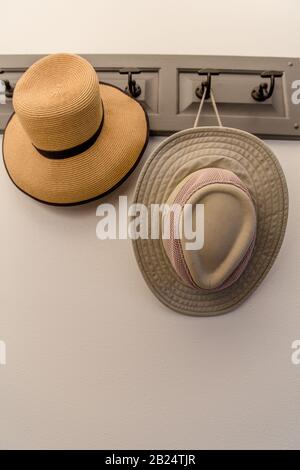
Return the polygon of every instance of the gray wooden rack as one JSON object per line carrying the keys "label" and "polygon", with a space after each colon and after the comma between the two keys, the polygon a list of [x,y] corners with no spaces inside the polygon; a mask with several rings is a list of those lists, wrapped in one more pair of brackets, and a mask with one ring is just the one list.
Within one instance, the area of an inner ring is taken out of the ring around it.
{"label": "gray wooden rack", "polygon": [[[298,100],[293,98],[300,87],[300,58],[293,58],[220,56],[164,55],[82,55],[94,66],[100,81],[107,82],[122,88],[142,102],[149,116],[151,134],[166,135],[192,126],[204,87],[211,84],[224,125],[242,129],[265,138],[300,139],[300,91]],[[2,133],[13,110],[12,103],[13,89],[18,79],[30,65],[43,56],[37,55],[0,55],[0,129]],[[201,118],[201,125],[216,125],[215,117],[208,99]]]}

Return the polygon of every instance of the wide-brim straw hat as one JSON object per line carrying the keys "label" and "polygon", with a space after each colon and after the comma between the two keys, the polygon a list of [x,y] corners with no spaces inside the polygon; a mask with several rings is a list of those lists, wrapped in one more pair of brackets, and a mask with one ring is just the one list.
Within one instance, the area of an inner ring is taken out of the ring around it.
{"label": "wide-brim straw hat", "polygon": [[[221,243],[202,257],[201,250],[197,253],[184,253],[175,239],[164,240],[161,231],[157,239],[151,239],[151,217],[149,223],[147,239],[139,238],[133,241],[135,256],[146,283],[161,302],[172,309],[183,314],[203,316],[223,314],[237,307],[255,290],[265,277],[273,264],[283,241],[288,217],[288,193],[284,174],[276,157],[267,145],[258,138],[242,130],[215,126],[187,129],[170,136],[157,147],[147,161],[139,177],[133,203],[144,204],[148,209],[153,204],[166,204],[191,200],[197,191],[197,200],[209,202],[218,217],[208,225],[209,239],[204,241],[204,248],[212,243],[212,237]],[[230,233],[235,216],[243,222],[243,234],[239,241],[240,256],[233,255],[230,260],[230,268],[223,263],[213,269],[215,277],[206,275],[210,268],[209,263],[224,255],[222,225],[230,221],[225,236]],[[209,199],[211,192],[216,189],[224,195],[219,199]],[[230,211],[230,201],[234,201],[237,211]],[[227,192],[225,203],[218,203]],[[207,208],[204,204],[204,215]]]}
{"label": "wide-brim straw hat", "polygon": [[53,54],[38,61],[29,68],[18,81],[14,91],[13,100],[15,111],[6,127],[3,140],[3,156],[6,169],[13,183],[23,192],[41,202],[56,205],[73,205],[85,203],[103,196],[120,185],[135,168],[148,142],[149,130],[147,115],[139,102],[117,87],[104,83],[99,83],[96,72],[88,62],[80,56],[69,54]]}

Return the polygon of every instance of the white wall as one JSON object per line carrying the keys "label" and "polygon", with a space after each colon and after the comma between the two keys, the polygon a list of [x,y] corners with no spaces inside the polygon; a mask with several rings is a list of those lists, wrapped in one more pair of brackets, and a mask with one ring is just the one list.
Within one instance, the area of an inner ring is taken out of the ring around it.
{"label": "white wall", "polygon": [[[10,182],[1,163],[0,168],[0,209],[1,219],[0,242],[0,339],[6,342],[7,366],[0,366],[0,448],[300,448],[300,368],[291,364],[291,342],[300,337],[300,244],[300,194],[299,189],[300,159],[300,142],[269,142],[285,170],[290,194],[290,217],[285,241],[277,261],[267,278],[254,295],[235,312],[216,318],[187,318],[163,307],[148,290],[137,268],[129,241],[100,242],[95,236],[97,203],[77,208],[53,208],[38,204],[21,194]],[[300,4],[298,0],[204,1],[120,1],[28,0],[2,3],[0,53],[42,53],[54,51],[136,53],[174,53],[300,56]],[[106,200],[113,203],[119,194],[132,195],[138,170],[119,191]],[[159,139],[153,139],[143,160],[147,158]]]}
{"label": "white wall", "polygon": [[299,0],[204,0],[53,0],[16,0],[12,3],[8,1],[1,1],[1,29],[0,53],[42,53],[62,51],[85,53],[161,53],[251,55],[300,56],[299,30],[300,26]]}

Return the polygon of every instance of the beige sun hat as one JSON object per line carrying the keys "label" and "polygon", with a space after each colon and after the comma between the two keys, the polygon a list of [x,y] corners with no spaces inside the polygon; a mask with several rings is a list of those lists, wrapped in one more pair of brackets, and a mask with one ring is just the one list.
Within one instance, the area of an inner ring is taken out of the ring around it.
{"label": "beige sun hat", "polygon": [[[236,308],[252,293],[264,278],[273,264],[283,241],[288,217],[288,193],[284,174],[274,154],[264,142],[247,132],[222,126],[212,92],[211,99],[220,124],[215,127],[197,127],[204,100],[204,92],[194,127],[174,134],[159,145],[148,159],[139,177],[134,198],[135,203],[143,204],[148,208],[153,204],[165,204],[168,209],[161,214],[161,223],[167,217],[180,223],[185,205],[191,204],[191,219],[196,225],[195,208],[200,203],[204,208],[204,221],[203,225],[204,243],[200,249],[188,250],[185,236],[175,237],[176,225],[171,225],[169,237],[164,238],[161,228],[158,239],[151,239],[151,217],[149,222],[147,239],[137,238],[133,243],[136,259],[146,282],[158,299],[172,309],[184,314],[203,316],[221,314]],[[171,210],[177,204],[181,210],[177,220]],[[196,226],[196,230],[201,230],[201,226]]]}
{"label": "beige sun hat", "polygon": [[70,54],[53,54],[38,61],[29,68],[18,81],[14,91],[13,102],[15,111],[6,127],[3,140],[3,157],[8,174],[15,185],[26,194],[42,202],[57,205],[72,205],[84,203],[104,195],[120,185],[136,166],[148,142],[149,131],[146,113],[140,103],[115,86],[98,82],[97,74],[89,62],[79,56]]}

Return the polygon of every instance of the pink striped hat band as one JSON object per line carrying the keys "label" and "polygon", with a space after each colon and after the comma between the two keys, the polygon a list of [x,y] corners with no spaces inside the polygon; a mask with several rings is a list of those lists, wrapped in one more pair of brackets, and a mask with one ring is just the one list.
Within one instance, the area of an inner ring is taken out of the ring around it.
{"label": "pink striped hat band", "polygon": [[[174,190],[170,196],[167,203],[169,210],[164,216],[169,218],[170,228],[170,237],[163,240],[165,252],[172,266],[179,277],[185,284],[195,289],[214,291],[220,291],[230,286],[237,281],[245,270],[251,258],[255,244],[257,221],[254,203],[247,188],[236,174],[229,170],[217,168],[205,168],[192,173],[181,182]],[[204,244],[202,249],[193,252],[185,250],[185,244],[181,237],[175,237],[175,233],[179,233],[178,225],[180,218],[175,219],[172,209],[175,204],[181,206],[181,214],[186,204],[199,204],[204,204]]]}

